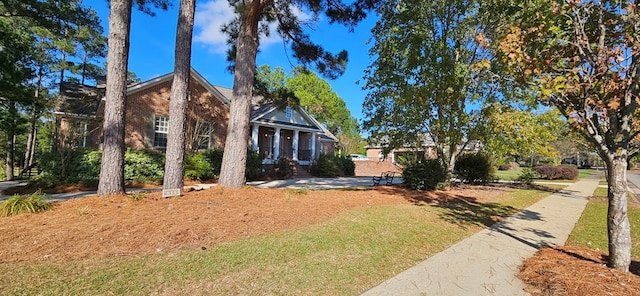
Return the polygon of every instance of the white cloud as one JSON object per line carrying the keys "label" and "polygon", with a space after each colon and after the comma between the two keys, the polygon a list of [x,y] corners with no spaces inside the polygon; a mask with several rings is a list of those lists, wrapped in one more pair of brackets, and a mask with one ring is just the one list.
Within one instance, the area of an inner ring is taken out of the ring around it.
{"label": "white cloud", "polygon": [[198,7],[195,16],[195,20],[196,34],[193,41],[202,43],[211,47],[212,51],[218,53],[225,53],[228,48],[226,42],[227,38],[225,34],[221,32],[222,25],[231,21],[235,16],[234,10],[229,4],[227,0],[215,0],[196,6]]}
{"label": "white cloud", "polygon": [[[228,0],[213,0],[202,4],[198,4],[195,16],[195,32],[194,41],[198,42],[210,47],[212,52],[223,54],[228,50],[229,46],[226,44],[227,36],[221,32],[222,25],[230,22],[235,16],[234,10],[230,5]],[[281,37],[277,34],[275,22],[270,25],[270,37],[266,38],[261,35],[261,48],[264,49],[271,45],[282,41]],[[294,7],[293,12],[302,20],[308,20],[312,18],[303,12]]]}

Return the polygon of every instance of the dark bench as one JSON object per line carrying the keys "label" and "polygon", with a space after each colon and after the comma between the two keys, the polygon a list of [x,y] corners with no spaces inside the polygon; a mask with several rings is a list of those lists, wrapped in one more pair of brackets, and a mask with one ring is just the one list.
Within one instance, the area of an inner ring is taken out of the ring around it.
{"label": "dark bench", "polygon": [[388,172],[384,172],[379,176],[375,176],[371,179],[373,180],[374,186],[379,185],[380,185],[381,182],[384,182],[385,185],[392,185],[395,174],[395,172],[391,171],[386,171]]}

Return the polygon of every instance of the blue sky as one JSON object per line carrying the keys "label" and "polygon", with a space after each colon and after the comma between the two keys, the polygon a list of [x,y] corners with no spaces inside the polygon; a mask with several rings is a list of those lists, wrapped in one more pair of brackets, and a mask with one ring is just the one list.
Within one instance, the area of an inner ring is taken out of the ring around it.
{"label": "blue sky", "polygon": [[[306,29],[312,40],[334,53],[344,49],[349,52],[349,61],[345,74],[336,80],[327,80],[335,92],[344,99],[352,115],[360,121],[362,117],[362,104],[366,94],[362,89],[364,71],[370,63],[368,41],[371,36],[370,30],[375,23],[375,17],[370,17],[349,33],[346,27],[339,25],[329,25],[323,15],[319,22],[312,28]],[[168,11],[155,10],[156,16],[152,17],[135,10],[132,17],[129,70],[134,72],[144,81],[173,71],[175,33],[177,24],[178,0]],[[226,36],[219,32],[220,25],[233,17],[233,12],[228,6],[228,0],[198,0],[196,6],[196,15],[192,56],[192,66],[212,84],[231,88],[233,83],[233,75],[227,71],[226,52]],[[262,39],[256,65],[268,64],[273,68],[281,66],[288,74],[298,63],[291,55],[286,53],[283,43],[276,34],[272,34],[269,40]],[[84,3],[97,11],[107,35],[108,33],[108,2],[104,0],[89,0]],[[304,11],[299,14],[304,17]]]}

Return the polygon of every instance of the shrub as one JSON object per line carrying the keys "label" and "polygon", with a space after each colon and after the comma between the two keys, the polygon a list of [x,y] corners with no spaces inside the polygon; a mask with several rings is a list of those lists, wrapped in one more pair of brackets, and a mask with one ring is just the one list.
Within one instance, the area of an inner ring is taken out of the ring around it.
{"label": "shrub", "polygon": [[427,159],[420,162],[409,164],[403,167],[403,181],[406,187],[416,190],[433,190],[444,186],[447,176],[446,170],[442,165],[438,159]]}
{"label": "shrub", "polygon": [[506,171],[511,169],[511,165],[509,164],[502,164],[498,166],[498,170],[502,171]]}
{"label": "shrub", "polygon": [[485,153],[479,152],[477,153],[469,153],[460,155],[456,161],[454,168],[461,180],[464,182],[475,184],[485,184],[493,180],[493,175],[490,155]]}
{"label": "shrub", "polygon": [[164,170],[164,154],[162,153],[143,150],[139,150],[127,149],[125,156],[125,170],[124,175],[125,183],[129,184],[136,183],[152,183],[159,184],[163,180]]}
{"label": "shrub", "polygon": [[71,170],[66,183],[78,183],[85,187],[97,187],[99,181],[99,177],[101,166],[102,152],[99,150],[82,150],[75,153],[72,159],[72,167],[75,168]]}
{"label": "shrub", "polygon": [[577,168],[574,166],[565,166],[567,165],[559,166],[542,165],[535,167],[535,171],[539,174],[541,179],[552,180],[563,179],[568,180],[572,180],[576,179],[579,173]]}
{"label": "shrub", "polygon": [[311,166],[311,174],[315,176],[322,177],[334,177],[353,176],[355,171],[355,165],[350,157],[344,156],[340,157],[331,155],[321,154],[318,158],[315,164]]}
{"label": "shrub", "polygon": [[30,185],[32,185],[37,188],[52,188],[59,184],[61,184],[65,182],[61,179],[59,175],[56,175],[48,171],[45,171],[33,177],[29,180]]}
{"label": "shrub", "polygon": [[184,175],[185,179],[194,180],[203,180],[210,179],[214,177],[212,167],[205,153],[188,153],[185,158],[185,164],[184,171],[185,169]]}
{"label": "shrub", "polygon": [[339,156],[334,158],[337,161],[339,166],[343,172],[344,176],[355,176],[355,164],[351,157],[349,156]]}
{"label": "shrub", "polygon": [[204,151],[204,155],[211,167],[213,177],[215,178],[219,177],[221,168],[223,154],[223,150],[219,149],[212,149],[205,152]]}
{"label": "shrub", "polygon": [[[101,166],[102,152],[99,150],[75,150],[64,153],[52,152],[44,153],[39,162],[39,168],[42,170],[40,175],[32,179],[32,183],[36,183],[40,188],[49,188],[61,184],[79,184],[86,187],[95,187],[98,183]],[[125,155],[125,159],[124,178],[126,183],[158,183],[162,180],[164,167],[164,153],[127,149]],[[61,158],[66,158],[65,162]]]}
{"label": "shrub", "polygon": [[80,184],[86,187],[91,187],[98,184],[102,152],[98,150],[76,150],[54,151],[43,153],[40,157],[38,163],[41,174],[31,179],[31,183],[36,185],[41,188],[50,188],[60,184]]}
{"label": "shrub", "polygon": [[532,184],[534,179],[538,177],[538,175],[535,171],[530,168],[523,168],[522,172],[521,173],[518,178],[518,181],[520,181],[528,185],[530,185]]}
{"label": "shrub", "polygon": [[[245,176],[247,181],[258,180],[263,178],[264,174],[262,170],[262,159],[258,152],[254,151],[248,150],[245,171]],[[210,164],[211,165],[212,175],[213,178],[218,178],[220,174],[222,162],[224,151],[220,149],[211,149],[204,152],[205,157]]]}
{"label": "shrub", "polygon": [[250,181],[262,179],[264,176],[262,169],[262,158],[258,152],[254,151],[248,150],[247,154],[246,169],[245,174],[247,181]]}
{"label": "shrub", "polygon": [[290,177],[293,173],[293,170],[288,159],[280,157],[277,161],[274,167],[274,171],[275,177],[280,178],[286,178]]}
{"label": "shrub", "polygon": [[23,213],[34,213],[47,210],[51,208],[52,204],[46,200],[46,196],[40,192],[37,192],[30,195],[16,195],[8,199],[1,204],[0,203],[1,212],[2,216],[6,217],[6,216],[22,214]]}

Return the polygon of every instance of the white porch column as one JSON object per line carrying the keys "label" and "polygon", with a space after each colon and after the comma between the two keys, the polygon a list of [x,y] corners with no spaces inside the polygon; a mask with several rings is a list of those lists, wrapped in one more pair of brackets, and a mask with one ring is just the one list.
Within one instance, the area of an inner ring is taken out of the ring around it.
{"label": "white porch column", "polygon": [[298,161],[298,157],[299,137],[299,132],[298,130],[294,130],[293,138],[292,143],[293,161]]}
{"label": "white porch column", "polygon": [[312,161],[316,159],[316,141],[317,133],[315,132],[312,133],[311,144],[311,159]]}
{"label": "white porch column", "polygon": [[258,151],[258,147],[259,131],[259,126],[256,124],[254,124],[252,128],[251,141],[251,150],[254,151]]}
{"label": "white porch column", "polygon": [[274,156],[273,158],[274,160],[278,160],[280,151],[280,133],[281,129],[280,128],[276,128],[274,136],[274,153],[273,151]]}

